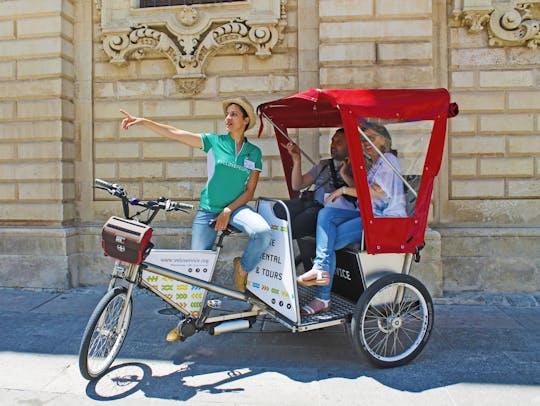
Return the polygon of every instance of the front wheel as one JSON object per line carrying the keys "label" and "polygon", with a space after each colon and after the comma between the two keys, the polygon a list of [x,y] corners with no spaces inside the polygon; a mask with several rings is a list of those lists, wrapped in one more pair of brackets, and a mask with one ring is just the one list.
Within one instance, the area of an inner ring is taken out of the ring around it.
{"label": "front wheel", "polygon": [[[127,291],[126,287],[116,287],[106,293],[97,305],[88,322],[82,337],[79,353],[79,365],[80,371],[83,377],[90,380],[96,379],[104,375],[117,356],[121,348],[127,334],[131,319],[132,313],[132,301],[130,296],[128,300]],[[121,318],[125,305],[126,309],[123,319]]]}
{"label": "front wheel", "polygon": [[434,320],[432,298],[423,284],[412,276],[400,274],[392,274],[380,278],[370,286],[359,298],[351,321],[350,332],[353,344],[358,353],[365,355],[371,363],[381,367],[393,367],[406,364],[416,357],[422,350],[429,340]]}

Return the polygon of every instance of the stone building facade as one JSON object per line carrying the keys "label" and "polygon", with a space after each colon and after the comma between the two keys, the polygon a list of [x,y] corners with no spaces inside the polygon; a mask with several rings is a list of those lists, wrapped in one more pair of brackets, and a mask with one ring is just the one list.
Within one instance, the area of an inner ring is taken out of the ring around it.
{"label": "stone building facade", "polygon": [[[461,113],[450,121],[445,157],[434,193],[425,254],[417,271],[436,295],[457,291],[540,291],[540,40],[540,1],[481,0],[252,0],[142,8],[138,0],[0,0],[0,258],[0,287],[64,288],[105,283],[111,263],[100,253],[100,226],[108,216],[119,213],[119,203],[92,188],[94,177],[122,182],[133,195],[151,199],[162,195],[185,201],[196,201],[206,178],[205,154],[135,128],[127,134],[119,128],[119,109],[197,132],[223,130],[221,99],[242,94],[256,104],[313,87],[376,88],[448,88]],[[286,198],[283,173],[275,142],[267,128],[256,142],[264,152],[264,169],[256,194]],[[155,236],[161,247],[188,246],[191,216],[161,215]],[[316,159],[328,151],[328,134],[302,131],[295,135],[304,149]],[[225,263],[243,243],[239,238],[224,256]]]}

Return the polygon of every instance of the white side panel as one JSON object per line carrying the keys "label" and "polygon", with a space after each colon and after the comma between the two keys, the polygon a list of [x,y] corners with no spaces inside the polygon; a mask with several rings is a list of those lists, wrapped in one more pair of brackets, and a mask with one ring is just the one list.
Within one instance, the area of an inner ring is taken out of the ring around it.
{"label": "white side panel", "polygon": [[[214,271],[216,259],[216,252],[208,250],[201,251],[181,250],[167,250],[153,249],[144,262],[149,264],[153,264],[186,275],[205,281],[210,281]],[[204,302],[207,291],[198,287],[194,286],[159,275],[153,273],[145,270],[142,275],[143,279],[148,283],[185,309],[191,312],[194,317],[198,316]]]}
{"label": "white side panel", "polygon": [[294,260],[292,253],[292,246],[287,221],[277,218],[274,214],[272,208],[273,202],[260,200],[258,206],[258,212],[266,219],[272,230],[272,242],[265,252],[261,255],[261,260],[257,265],[256,269],[248,274],[247,289],[272,308],[295,323],[298,322],[298,315]]}

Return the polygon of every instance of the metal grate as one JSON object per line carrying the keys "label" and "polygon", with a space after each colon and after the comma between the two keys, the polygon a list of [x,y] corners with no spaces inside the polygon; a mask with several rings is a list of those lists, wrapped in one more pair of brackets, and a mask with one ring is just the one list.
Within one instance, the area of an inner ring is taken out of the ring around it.
{"label": "metal grate", "polygon": [[209,4],[220,3],[227,3],[232,2],[243,1],[245,0],[140,0],[140,8],[159,7],[167,6],[184,5]]}
{"label": "metal grate", "polygon": [[[353,314],[355,307],[354,303],[335,294],[332,294],[331,299],[332,306],[331,311],[311,316],[302,316],[301,320],[301,324],[304,325],[340,319],[348,318]],[[309,287],[300,286],[299,284],[298,289],[300,307],[301,307],[308,303],[315,297],[316,291],[316,287],[313,286]]]}

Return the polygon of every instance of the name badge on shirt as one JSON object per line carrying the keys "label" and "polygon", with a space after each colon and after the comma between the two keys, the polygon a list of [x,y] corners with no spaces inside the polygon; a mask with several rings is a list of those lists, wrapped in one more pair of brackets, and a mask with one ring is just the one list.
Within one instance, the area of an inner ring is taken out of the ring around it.
{"label": "name badge on shirt", "polygon": [[255,169],[255,165],[254,162],[247,159],[245,159],[244,162],[244,167],[248,169],[253,170]]}

